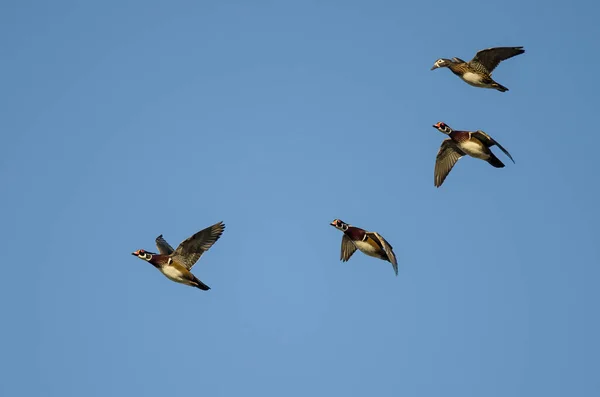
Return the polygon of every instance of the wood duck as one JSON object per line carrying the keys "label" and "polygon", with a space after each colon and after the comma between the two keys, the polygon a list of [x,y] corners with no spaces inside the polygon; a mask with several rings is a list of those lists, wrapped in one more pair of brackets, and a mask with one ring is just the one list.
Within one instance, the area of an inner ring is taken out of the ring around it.
{"label": "wood duck", "polygon": [[442,121],[432,126],[450,137],[443,141],[436,157],[436,161],[434,171],[434,185],[439,188],[453,167],[460,158],[466,155],[486,161],[493,166],[497,168],[502,168],[505,166],[494,154],[489,148],[495,144],[514,162],[513,158],[506,149],[484,132],[480,130],[472,132],[466,131],[455,131]]}
{"label": "wood duck", "polygon": [[210,288],[194,276],[190,271],[194,265],[199,259],[203,253],[209,249],[220,237],[224,230],[225,226],[222,221],[198,232],[184,241],[174,250],[161,235],[157,237],[155,241],[159,254],[146,251],[142,249],[131,253],[139,258],[145,260],[150,263],[160,271],[168,278],[173,281],[190,286],[196,287],[202,290],[209,290]]}
{"label": "wood duck", "polygon": [[360,228],[352,226],[338,219],[334,219],[330,224],[344,233],[341,245],[341,261],[347,262],[357,249],[369,256],[381,259],[390,262],[397,277],[398,274],[398,267],[396,258],[391,245],[380,235],[376,232],[369,232]]}
{"label": "wood duck", "polygon": [[459,58],[454,57],[452,60],[443,58],[437,60],[431,69],[432,70],[442,67],[448,67],[454,74],[458,76],[467,83],[475,87],[495,89],[501,92],[505,92],[509,90],[493,80],[491,76],[493,70],[497,67],[499,63],[505,60],[524,53],[523,47],[497,47],[482,50],[477,53],[471,61],[466,62]]}

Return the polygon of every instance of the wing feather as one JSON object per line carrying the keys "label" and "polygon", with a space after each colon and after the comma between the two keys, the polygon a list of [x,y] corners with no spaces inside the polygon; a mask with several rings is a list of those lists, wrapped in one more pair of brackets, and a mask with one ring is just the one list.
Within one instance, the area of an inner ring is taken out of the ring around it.
{"label": "wing feather", "polygon": [[396,257],[393,251],[393,247],[379,234],[376,232],[371,232],[370,234],[376,238],[377,239],[378,239],[383,249],[387,256],[389,261],[392,265],[396,276],[398,275],[398,266]]}
{"label": "wing feather", "polygon": [[181,243],[171,255],[173,260],[185,266],[188,270],[192,268],[204,252],[211,248],[214,243],[220,238],[225,228],[224,222],[219,222],[198,232]]}
{"label": "wing feather", "polygon": [[490,48],[478,51],[475,56],[469,63],[480,65],[490,74],[498,65],[501,62],[525,52],[524,47],[497,47],[493,48]]}
{"label": "wing feather", "polygon": [[357,249],[356,245],[353,242],[345,233],[342,238],[341,249],[341,255],[340,259],[344,262],[348,261],[353,254]]}
{"label": "wing feather", "polygon": [[458,147],[453,140],[449,138],[444,140],[437,154],[434,170],[434,184],[436,187],[440,187],[458,160],[465,155]]}
{"label": "wing feather", "polygon": [[483,131],[479,130],[478,131],[472,132],[471,135],[472,136],[476,138],[485,144],[489,147],[495,145],[499,148],[515,163],[514,159],[512,157],[508,151],[500,144]]}
{"label": "wing feather", "polygon": [[160,254],[164,255],[168,255],[173,254],[174,250],[167,241],[163,238],[162,233],[161,235],[157,237],[155,241],[157,247]]}

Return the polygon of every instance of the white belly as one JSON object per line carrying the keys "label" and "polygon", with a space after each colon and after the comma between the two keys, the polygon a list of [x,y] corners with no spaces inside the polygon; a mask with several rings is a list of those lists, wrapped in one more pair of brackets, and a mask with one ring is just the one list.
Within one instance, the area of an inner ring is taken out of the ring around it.
{"label": "white belly", "polygon": [[489,154],[485,152],[483,146],[471,141],[467,141],[460,144],[460,148],[468,155],[473,157],[485,160],[489,158]]}
{"label": "white belly", "polygon": [[481,83],[481,76],[475,73],[469,72],[467,72],[462,75],[463,80],[470,84],[480,85]]}
{"label": "white belly", "polygon": [[470,72],[466,72],[461,76],[460,77],[467,83],[473,86],[485,88],[495,88],[491,84],[487,83],[483,83],[482,78],[481,76],[475,73]]}
{"label": "white belly", "polygon": [[360,251],[367,255],[379,258],[380,257],[379,250],[366,242],[360,241],[355,241],[354,243]]}
{"label": "white belly", "polygon": [[174,281],[181,281],[182,277],[182,273],[174,267],[167,266],[162,269],[162,272],[165,276]]}

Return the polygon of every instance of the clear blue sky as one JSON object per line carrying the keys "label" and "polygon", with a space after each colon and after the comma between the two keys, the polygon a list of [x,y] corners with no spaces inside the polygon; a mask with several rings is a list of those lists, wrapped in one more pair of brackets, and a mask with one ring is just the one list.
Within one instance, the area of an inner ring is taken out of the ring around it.
{"label": "clear blue sky", "polygon": [[[0,178],[2,183],[0,238],[2,242],[0,392],[1,396],[408,396],[431,397],[600,396],[598,290],[600,271],[598,161],[598,4],[593,1],[572,1],[538,7],[535,2],[428,1],[407,3],[394,1],[100,1],[22,1],[0,4],[2,95]],[[154,238],[162,233],[173,246],[196,231],[222,220],[227,225],[224,235],[194,268],[194,273],[213,289],[205,292],[172,282],[130,253],[140,248],[154,250]],[[516,165],[494,148],[507,167],[498,170],[474,158],[461,159],[440,190],[432,186],[435,155],[444,136],[430,126],[441,120],[458,129],[484,129],[512,153]],[[428,70],[439,57],[470,59],[477,50],[495,46],[524,46],[527,52],[500,65],[493,76],[511,90],[506,93],[470,87],[446,70]],[[335,218],[381,233],[394,247],[400,266],[396,278],[390,264],[358,253],[346,264],[338,261],[342,234],[328,224]]]}

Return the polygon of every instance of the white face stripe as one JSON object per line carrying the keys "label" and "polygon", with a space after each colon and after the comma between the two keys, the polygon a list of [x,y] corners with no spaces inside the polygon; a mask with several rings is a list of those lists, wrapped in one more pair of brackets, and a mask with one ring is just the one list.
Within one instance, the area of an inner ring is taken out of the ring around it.
{"label": "white face stripe", "polygon": [[145,252],[142,254],[137,255],[142,259],[147,260],[145,261],[149,261],[151,260],[153,256],[150,254],[146,252]]}
{"label": "white face stripe", "polygon": [[452,132],[452,130],[449,126],[444,123],[443,126],[437,126],[436,128],[442,132],[450,134],[448,133]]}
{"label": "white face stripe", "polygon": [[[335,219],[332,223],[332,225],[336,227],[339,230],[344,231],[348,230],[349,226],[349,225],[338,219]],[[341,226],[338,226],[338,222],[341,223]]]}

